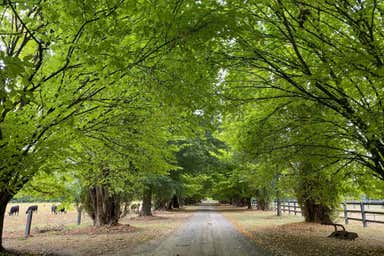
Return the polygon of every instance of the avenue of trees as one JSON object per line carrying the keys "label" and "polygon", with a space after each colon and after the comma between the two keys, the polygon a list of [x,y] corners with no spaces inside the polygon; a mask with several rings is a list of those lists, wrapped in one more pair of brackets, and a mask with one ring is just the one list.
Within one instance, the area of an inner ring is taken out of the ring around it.
{"label": "avenue of trees", "polygon": [[252,197],[257,199],[259,209],[267,210],[272,199],[297,198],[302,206],[306,222],[330,222],[341,200],[347,197],[358,198],[363,194],[369,197],[384,198],[384,31],[383,26],[384,2],[372,0],[302,1],[297,0],[223,1],[176,0],[172,1],[91,0],[73,1],[4,1],[0,6],[0,251],[2,247],[3,222],[6,206],[11,199],[31,195],[41,198],[58,198],[68,203],[75,203],[79,213],[84,208],[97,225],[114,225],[127,213],[129,202],[142,199],[142,215],[151,215],[151,208],[170,209],[208,197],[240,206],[249,206]]}

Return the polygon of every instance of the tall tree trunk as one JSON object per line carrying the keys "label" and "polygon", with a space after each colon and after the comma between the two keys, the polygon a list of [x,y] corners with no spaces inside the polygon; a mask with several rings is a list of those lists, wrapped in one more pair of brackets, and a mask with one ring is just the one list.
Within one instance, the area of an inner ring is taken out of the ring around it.
{"label": "tall tree trunk", "polygon": [[248,207],[246,208],[251,209],[252,209],[252,198],[250,197],[248,198],[247,199],[247,205]]}
{"label": "tall tree trunk", "polygon": [[181,195],[177,198],[179,198],[179,206],[182,207],[185,205],[185,201],[183,197]]}
{"label": "tall tree trunk", "polygon": [[82,207],[76,206],[77,212],[77,225],[80,225],[81,223],[82,209]]}
{"label": "tall tree trunk", "polygon": [[3,235],[4,219],[5,215],[6,207],[13,195],[10,194],[4,191],[0,192],[0,252],[5,250],[3,247],[3,239],[2,241]]}
{"label": "tall tree trunk", "polygon": [[276,204],[277,216],[281,216],[282,215],[281,212],[281,202],[279,198],[277,198]]}
{"label": "tall tree trunk", "polygon": [[121,211],[120,207],[121,203],[118,195],[110,194],[108,190],[105,186],[100,186],[100,185],[93,188],[89,189],[88,194],[88,198],[85,200],[84,205],[86,210],[92,219],[95,226],[110,225],[116,225],[120,219]]}
{"label": "tall tree trunk", "polygon": [[269,209],[269,202],[270,204],[269,200],[268,200],[264,198],[258,198],[257,201],[257,209],[260,210],[265,211]]}
{"label": "tall tree trunk", "polygon": [[258,210],[262,210],[264,211],[269,210],[271,199],[270,200],[270,195],[268,191],[264,186],[263,188],[257,189],[255,195],[256,195],[257,207]]}
{"label": "tall tree trunk", "polygon": [[233,198],[231,200],[231,204],[234,206],[239,207],[243,206],[241,204],[241,199],[238,197]]}
{"label": "tall tree trunk", "polygon": [[79,198],[75,198],[75,205],[77,212],[77,225],[80,225],[81,224],[81,220],[83,209],[83,205],[81,203],[81,196],[77,197]]}
{"label": "tall tree trunk", "polygon": [[276,204],[277,216],[281,216],[281,208],[280,193],[278,188],[276,191]]}
{"label": "tall tree trunk", "polygon": [[130,206],[130,202],[124,201],[126,202],[122,202],[120,203],[124,206],[122,207],[123,209],[120,215],[120,218],[123,218],[127,216],[128,215],[130,211],[129,206]]}
{"label": "tall tree trunk", "polygon": [[154,204],[154,208],[157,210],[166,210],[168,206],[168,200],[166,199],[160,199],[162,200],[157,199]]}
{"label": "tall tree trunk", "polygon": [[170,201],[166,203],[166,209],[169,211],[173,210],[172,209],[172,200],[170,200]]}
{"label": "tall tree trunk", "polygon": [[[329,185],[335,182],[333,179],[329,180],[321,172],[317,171],[313,164],[309,162],[302,162],[298,174],[298,185],[296,191],[298,202],[301,206],[302,212],[305,218],[305,222],[326,223],[330,223],[333,210],[331,204],[327,205],[323,203],[318,202],[329,201],[330,197],[326,196],[326,199],[322,195],[323,193],[318,193],[319,190],[324,191],[330,191],[327,193],[336,193],[331,188],[338,184]],[[332,197],[337,202],[337,196]]]}
{"label": "tall tree trunk", "polygon": [[150,187],[148,187],[144,189],[143,196],[142,208],[140,214],[140,216],[152,216],[151,208],[152,206],[152,188]]}
{"label": "tall tree trunk", "polygon": [[174,195],[172,199],[172,207],[175,208],[179,208],[179,206],[180,208],[178,199],[177,195]]}
{"label": "tall tree trunk", "polygon": [[331,223],[331,210],[329,207],[319,204],[315,203],[314,200],[309,199],[302,202],[302,211],[306,222],[325,223]]}

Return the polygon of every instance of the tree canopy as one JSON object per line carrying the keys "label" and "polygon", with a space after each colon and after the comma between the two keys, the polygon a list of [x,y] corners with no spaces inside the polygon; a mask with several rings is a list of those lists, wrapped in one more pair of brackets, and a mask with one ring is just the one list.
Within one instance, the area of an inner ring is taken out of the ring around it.
{"label": "tree canopy", "polygon": [[[184,202],[196,202],[206,196],[239,205],[247,205],[254,196],[262,210],[267,209],[271,199],[296,197],[305,209],[307,222],[329,219],[342,199],[362,193],[374,197],[383,197],[384,164],[383,51],[383,27],[384,3],[375,0],[303,1],[296,0],[250,1],[132,1],[128,0],[32,1],[3,1],[0,7],[0,234],[6,205],[16,194],[35,193],[39,197],[63,195],[63,200],[82,202],[97,224],[115,224],[121,216],[123,205],[135,199],[143,199],[144,214],[151,214],[152,200],[157,208],[177,207]],[[96,197],[105,207],[96,204]],[[101,208],[111,210],[99,212]]]}

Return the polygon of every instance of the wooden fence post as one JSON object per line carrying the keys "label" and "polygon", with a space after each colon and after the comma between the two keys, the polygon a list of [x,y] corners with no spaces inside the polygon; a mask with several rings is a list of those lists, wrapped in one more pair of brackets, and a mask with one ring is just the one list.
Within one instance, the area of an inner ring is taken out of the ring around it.
{"label": "wooden fence post", "polygon": [[31,228],[32,219],[33,211],[31,210],[30,209],[27,213],[27,221],[25,231],[25,238],[29,237]]}
{"label": "wooden fence post", "polygon": [[348,224],[349,222],[348,217],[347,206],[346,202],[343,202],[343,206],[344,214],[345,224]]}
{"label": "wooden fence post", "polygon": [[82,208],[81,207],[77,207],[77,214],[78,212],[77,217],[77,225],[80,225],[81,223],[82,212]]}
{"label": "wooden fence post", "polygon": [[291,211],[290,200],[288,200],[288,210],[289,216],[291,213]]}
{"label": "wooden fence post", "polygon": [[360,202],[361,213],[362,217],[363,227],[367,227],[367,222],[366,215],[365,211],[364,202]]}

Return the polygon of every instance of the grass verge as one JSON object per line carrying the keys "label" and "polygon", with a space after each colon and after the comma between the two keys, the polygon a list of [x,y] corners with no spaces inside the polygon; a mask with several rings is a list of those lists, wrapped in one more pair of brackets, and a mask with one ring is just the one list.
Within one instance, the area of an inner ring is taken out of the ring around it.
{"label": "grass verge", "polygon": [[[61,229],[53,228],[51,231],[47,228],[41,229],[45,232],[33,232],[31,237],[27,239],[22,238],[21,233],[15,232],[12,236],[8,236],[4,242],[4,246],[8,249],[18,252],[20,254],[9,254],[12,255],[84,255],[130,255],[134,248],[150,240],[160,240],[169,235],[193,213],[182,212],[163,212],[155,212],[153,217],[137,218],[125,218],[121,220],[121,225],[110,227],[104,227],[96,228],[89,225],[83,225],[76,228],[72,226],[69,228],[66,227]],[[52,223],[52,227],[56,227]]]}
{"label": "grass verge", "polygon": [[348,231],[358,232],[359,236],[355,241],[349,241],[339,240],[326,237],[333,231],[333,227],[303,222],[302,216],[285,215],[281,217],[275,216],[275,212],[265,212],[252,210],[250,211],[231,211],[223,212],[223,214],[239,231],[252,239],[261,247],[269,251],[274,255],[279,256],[333,256],[358,256],[375,256],[384,255],[384,225],[371,225],[367,228],[363,228],[360,223],[353,223],[345,226]]}

